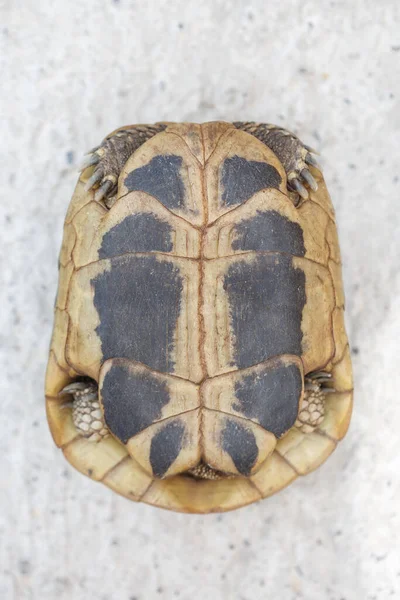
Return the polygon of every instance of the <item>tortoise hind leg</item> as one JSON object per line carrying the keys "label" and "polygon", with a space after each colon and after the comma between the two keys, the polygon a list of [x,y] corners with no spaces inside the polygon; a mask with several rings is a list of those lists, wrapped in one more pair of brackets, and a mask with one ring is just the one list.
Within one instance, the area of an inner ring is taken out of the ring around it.
{"label": "tortoise hind leg", "polygon": [[232,124],[237,128],[251,134],[269,147],[274,152],[281,162],[286,171],[288,182],[288,187],[292,190],[296,192],[304,199],[308,198],[308,187],[315,191],[317,190],[317,184],[309,169],[310,166],[321,170],[321,169],[314,155],[315,151],[301,142],[295,135],[284,129],[274,125],[262,123],[248,122],[236,122]]}
{"label": "tortoise hind leg", "polygon": [[325,384],[331,382],[331,374],[320,370],[319,372],[311,373],[305,378],[305,388],[301,408],[297,419],[295,425],[302,433],[312,433],[322,422],[325,415],[325,402],[327,394],[335,392],[335,389],[326,386]]}
{"label": "tortoise hind leg", "polygon": [[99,146],[90,151],[81,166],[81,172],[90,167],[94,167],[94,171],[86,183],[86,190],[96,189],[95,200],[99,201],[104,198],[107,206],[107,199],[116,194],[119,176],[128,158],[144,143],[152,137],[165,129],[168,125],[161,123],[153,125],[139,125],[123,128],[106,137]]}
{"label": "tortoise hind leg", "polygon": [[91,381],[78,381],[66,386],[59,394],[70,394],[73,396],[72,411],[72,416],[74,424],[79,433],[90,441],[96,442],[100,441],[110,434],[104,420],[103,414],[98,399],[98,388],[96,383]]}

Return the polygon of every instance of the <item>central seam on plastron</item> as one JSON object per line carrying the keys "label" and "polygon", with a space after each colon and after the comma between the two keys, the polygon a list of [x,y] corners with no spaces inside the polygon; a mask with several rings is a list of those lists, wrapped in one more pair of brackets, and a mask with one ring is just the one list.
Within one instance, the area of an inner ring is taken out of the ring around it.
{"label": "central seam on plastron", "polygon": [[[201,228],[200,253],[199,297],[199,319],[200,337],[199,341],[200,345],[200,359],[203,370],[203,382],[208,376],[207,365],[205,355],[205,332],[204,309],[204,258],[204,251],[205,235],[207,230],[208,218],[208,198],[206,193],[205,170],[205,148],[202,124],[200,127],[201,142],[203,150],[203,158],[201,183],[202,187],[201,193],[203,205],[204,222]],[[203,434],[203,405],[201,383],[200,381],[199,390],[199,443],[201,455],[204,451]]]}

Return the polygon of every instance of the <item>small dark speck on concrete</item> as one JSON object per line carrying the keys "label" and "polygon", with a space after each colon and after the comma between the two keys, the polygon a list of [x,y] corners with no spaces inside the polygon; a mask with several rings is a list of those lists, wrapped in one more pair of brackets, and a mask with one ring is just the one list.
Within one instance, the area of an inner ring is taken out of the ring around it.
{"label": "small dark speck on concrete", "polygon": [[343,101],[344,99],[344,103],[347,103],[345,104],[349,105],[351,104],[351,100],[348,98],[344,98]]}
{"label": "small dark speck on concrete", "polygon": [[394,45],[396,46],[391,46],[392,51],[396,51],[394,52],[400,51],[400,45]]}
{"label": "small dark speck on concrete", "polygon": [[120,0],[112,0],[114,4],[120,4]]}
{"label": "small dark speck on concrete", "polygon": [[349,163],[348,165],[350,169],[355,170],[357,168],[355,164],[353,163]]}
{"label": "small dark speck on concrete", "polygon": [[69,165],[72,165],[74,162],[74,151],[71,150],[66,153],[66,160]]}
{"label": "small dark speck on concrete", "polygon": [[259,584],[260,587],[265,587],[265,581],[264,579],[260,579]]}
{"label": "small dark speck on concrete", "polygon": [[111,545],[116,546],[120,545],[119,544],[119,540],[117,538],[113,538],[111,541]]}
{"label": "small dark speck on concrete", "polygon": [[317,539],[316,541],[316,545],[318,546],[322,546],[323,544],[322,540],[321,539]]}
{"label": "small dark speck on concrete", "polygon": [[158,594],[162,594],[163,593],[163,589],[160,585],[160,587],[158,587],[156,591],[157,591]]}
{"label": "small dark speck on concrete", "polygon": [[129,600],[139,600],[138,596],[131,596],[130,595]]}
{"label": "small dark speck on concrete", "polygon": [[374,555],[374,557],[376,561],[376,562],[380,562],[386,559],[387,555],[388,554],[383,554],[385,555]]}
{"label": "small dark speck on concrete", "polygon": [[37,421],[33,421],[32,425],[34,426],[32,427],[39,427],[39,422]]}
{"label": "small dark speck on concrete", "polygon": [[70,472],[66,469],[65,468],[62,474],[63,477],[68,478],[70,477]]}
{"label": "small dark speck on concrete", "polygon": [[221,577],[220,575],[221,580],[225,580],[226,578],[226,573],[221,573]]}
{"label": "small dark speck on concrete", "polygon": [[337,536],[343,535],[342,534],[342,530],[338,529],[340,530],[335,531],[334,535]]}
{"label": "small dark speck on concrete", "polygon": [[247,17],[249,21],[253,21],[254,19],[254,14],[252,12],[248,12]]}
{"label": "small dark speck on concrete", "polygon": [[306,74],[308,72],[307,68],[303,67],[301,67],[298,69],[299,73],[304,74]]}
{"label": "small dark speck on concrete", "polygon": [[31,563],[27,560],[20,560],[18,566],[19,570],[22,575],[28,575],[31,571]]}
{"label": "small dark speck on concrete", "polygon": [[358,355],[360,351],[359,348],[360,347],[355,346],[353,347],[352,347],[351,351],[353,355]]}
{"label": "small dark speck on concrete", "polygon": [[248,547],[252,544],[251,543],[248,539],[244,539],[243,541],[243,545],[247,547]]}
{"label": "small dark speck on concrete", "polygon": [[300,566],[296,564],[295,569],[298,574],[298,575],[302,577],[304,574]]}
{"label": "small dark speck on concrete", "polygon": [[159,84],[159,88],[162,92],[163,91],[166,89],[166,85],[165,81],[160,81]]}
{"label": "small dark speck on concrete", "polygon": [[394,176],[393,181],[394,183],[398,183],[399,181],[399,176]]}
{"label": "small dark speck on concrete", "polygon": [[184,23],[180,22],[178,24],[178,28],[182,30],[184,27]]}
{"label": "small dark speck on concrete", "polygon": [[229,544],[229,549],[234,550],[235,549],[235,545],[233,544]]}

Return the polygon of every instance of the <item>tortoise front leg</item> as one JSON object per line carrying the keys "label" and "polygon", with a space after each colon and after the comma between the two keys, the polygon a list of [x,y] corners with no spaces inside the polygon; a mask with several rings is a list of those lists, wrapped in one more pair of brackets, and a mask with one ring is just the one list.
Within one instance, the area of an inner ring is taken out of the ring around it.
{"label": "tortoise front leg", "polygon": [[153,125],[137,125],[121,129],[110,135],[105,138],[100,145],[91,150],[81,165],[81,171],[93,166],[95,167],[93,173],[88,180],[86,184],[86,190],[96,189],[95,200],[98,201],[112,197],[117,192],[118,178],[128,158],[144,143],[152,137],[165,129],[168,125],[161,123]]}
{"label": "tortoise front leg", "polygon": [[308,199],[308,187],[315,191],[317,190],[317,184],[309,169],[309,166],[322,170],[314,156],[315,152],[308,146],[304,145],[294,134],[284,129],[274,125],[262,123],[248,122],[236,122],[232,124],[237,128],[251,134],[269,147],[274,152],[281,162],[286,171],[288,182],[288,187],[292,190],[296,192],[304,199]]}
{"label": "tortoise front leg", "polygon": [[88,438],[88,441],[99,442],[110,434],[105,422],[98,398],[98,388],[96,383],[92,381],[78,381],[66,386],[59,394],[70,394],[73,396],[72,411],[72,416],[75,427],[82,436]]}

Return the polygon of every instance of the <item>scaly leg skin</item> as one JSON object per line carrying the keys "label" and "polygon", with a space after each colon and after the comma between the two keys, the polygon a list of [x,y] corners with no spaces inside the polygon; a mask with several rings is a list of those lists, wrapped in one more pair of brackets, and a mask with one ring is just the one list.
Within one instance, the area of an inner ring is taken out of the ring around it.
{"label": "scaly leg skin", "polygon": [[321,168],[314,155],[316,152],[308,146],[304,145],[295,135],[284,129],[274,125],[261,123],[249,122],[236,122],[232,124],[237,128],[251,134],[268,146],[274,152],[281,162],[286,171],[288,183],[288,187],[295,192],[305,200],[309,197],[307,186],[316,192],[317,184],[309,169],[309,165],[321,171]]}
{"label": "scaly leg skin", "polygon": [[89,381],[79,381],[68,385],[59,394],[70,394],[73,396],[72,409],[72,416],[74,424],[80,435],[93,442],[98,442],[105,438],[110,434],[105,423],[98,399],[98,389],[96,383]]}
{"label": "scaly leg skin", "polygon": [[331,381],[331,374],[323,371],[308,374],[305,380],[305,386],[304,395],[301,408],[297,419],[295,425],[302,433],[312,433],[322,422],[325,415],[325,404],[326,394],[335,392],[334,389],[325,385]]}
{"label": "scaly leg skin", "polygon": [[83,172],[86,168],[94,166],[95,168],[91,176],[86,183],[86,190],[96,189],[95,196],[95,201],[100,201],[104,199],[106,206],[109,207],[107,201],[116,194],[119,176],[128,158],[144,143],[152,137],[165,129],[167,125],[162,123],[158,123],[153,125],[139,125],[118,131],[110,136],[106,137],[98,147],[92,149],[82,163],[80,169]]}

